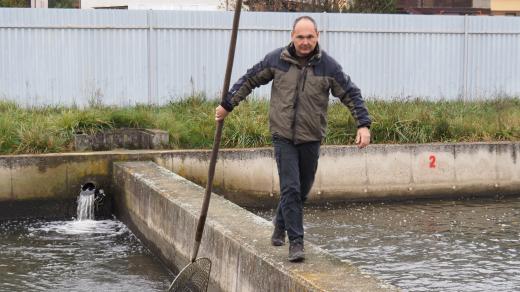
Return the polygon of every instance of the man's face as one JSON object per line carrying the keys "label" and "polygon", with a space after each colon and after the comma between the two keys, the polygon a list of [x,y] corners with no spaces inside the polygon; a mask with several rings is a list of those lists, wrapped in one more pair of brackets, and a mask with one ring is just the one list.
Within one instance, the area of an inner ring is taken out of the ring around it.
{"label": "man's face", "polygon": [[313,23],[307,19],[301,19],[296,25],[294,29],[291,34],[292,41],[295,47],[296,53],[299,57],[304,57],[310,54],[315,48],[318,42],[319,38],[319,34],[316,30]]}

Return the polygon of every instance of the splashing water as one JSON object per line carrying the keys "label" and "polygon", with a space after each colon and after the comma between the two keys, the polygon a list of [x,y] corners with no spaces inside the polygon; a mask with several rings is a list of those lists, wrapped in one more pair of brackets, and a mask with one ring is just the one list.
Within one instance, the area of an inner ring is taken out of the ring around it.
{"label": "splashing water", "polygon": [[98,291],[138,291],[163,292],[168,288],[173,275],[168,272],[153,255],[123,223],[114,218],[110,220],[91,220],[51,221],[30,219],[0,222],[0,291],[20,292],[33,291],[85,292]]}
{"label": "splashing water", "polygon": [[78,205],[77,210],[77,220],[81,221],[82,220],[93,220],[94,218],[94,208],[95,194],[95,190],[93,189],[88,189],[86,190],[82,190],[79,196],[77,201]]}

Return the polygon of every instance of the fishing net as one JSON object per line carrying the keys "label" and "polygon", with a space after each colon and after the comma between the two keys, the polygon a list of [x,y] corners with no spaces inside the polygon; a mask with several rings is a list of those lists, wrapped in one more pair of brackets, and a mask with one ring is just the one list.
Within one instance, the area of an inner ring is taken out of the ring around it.
{"label": "fishing net", "polygon": [[198,258],[193,262],[186,266],[177,276],[171,285],[168,291],[183,292],[205,292],[208,286],[209,278],[211,267],[211,261],[207,258]]}

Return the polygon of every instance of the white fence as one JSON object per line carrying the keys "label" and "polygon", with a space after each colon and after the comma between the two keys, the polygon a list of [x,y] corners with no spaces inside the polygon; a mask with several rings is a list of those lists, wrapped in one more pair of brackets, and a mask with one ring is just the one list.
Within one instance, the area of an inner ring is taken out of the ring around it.
{"label": "white fence", "polygon": [[[14,100],[25,106],[48,104],[83,105],[94,102],[117,105],[131,105],[137,103],[151,103],[160,104],[196,93],[205,93],[208,98],[219,97],[224,75],[233,12],[201,11],[150,11],[27,9],[0,9],[0,98]],[[432,99],[465,99],[488,98],[499,95],[520,96],[520,17],[443,16],[334,14],[310,14],[317,20],[321,34],[321,46],[338,60],[367,97],[386,99],[395,98],[420,97]],[[233,75],[233,82],[268,52],[289,42],[292,22],[299,14],[290,13],[244,12],[241,18]],[[255,91],[256,96],[269,97],[269,85]]]}

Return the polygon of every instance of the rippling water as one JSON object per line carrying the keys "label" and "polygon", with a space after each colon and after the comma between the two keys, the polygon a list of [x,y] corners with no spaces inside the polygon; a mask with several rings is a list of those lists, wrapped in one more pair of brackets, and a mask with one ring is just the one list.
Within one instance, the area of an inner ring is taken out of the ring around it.
{"label": "rippling water", "polygon": [[22,221],[9,221],[0,223],[0,291],[165,291],[173,278],[168,272],[121,222],[115,220],[49,221],[20,220]]}
{"label": "rippling water", "polygon": [[[379,277],[407,291],[520,291],[520,197],[498,200],[480,200],[440,201],[380,204],[356,204],[331,206],[324,208],[305,208],[305,218],[306,240],[313,242],[344,260],[351,262],[362,269]],[[273,210],[258,212],[262,216],[270,220]]]}

